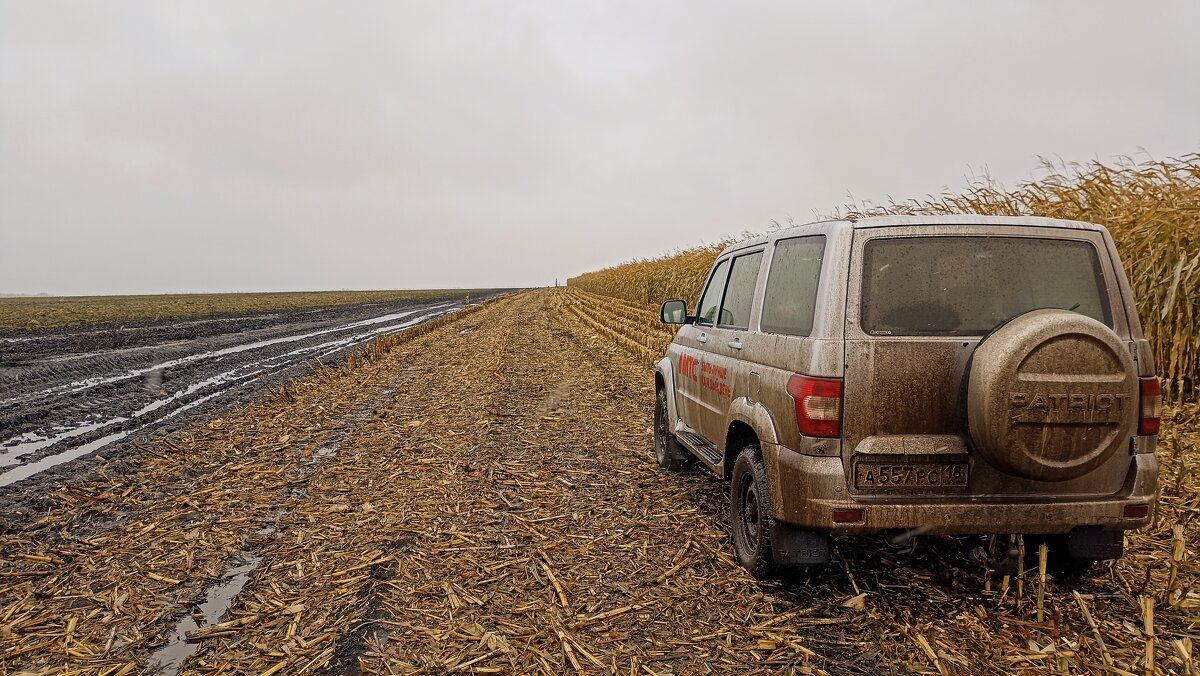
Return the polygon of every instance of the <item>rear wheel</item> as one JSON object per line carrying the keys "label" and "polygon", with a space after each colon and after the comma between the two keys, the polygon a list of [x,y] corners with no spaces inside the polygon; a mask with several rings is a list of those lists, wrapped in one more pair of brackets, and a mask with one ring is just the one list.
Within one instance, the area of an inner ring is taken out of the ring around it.
{"label": "rear wheel", "polygon": [[669,470],[676,471],[685,469],[691,465],[691,455],[679,442],[671,431],[665,388],[657,388],[654,424],[654,440],[656,459],[659,465]]}
{"label": "rear wheel", "polygon": [[731,537],[738,562],[757,579],[771,577],[776,569],[772,554],[771,533],[774,521],[770,494],[765,470],[757,444],[751,444],[743,448],[736,461],[732,472],[730,521],[731,525]]}

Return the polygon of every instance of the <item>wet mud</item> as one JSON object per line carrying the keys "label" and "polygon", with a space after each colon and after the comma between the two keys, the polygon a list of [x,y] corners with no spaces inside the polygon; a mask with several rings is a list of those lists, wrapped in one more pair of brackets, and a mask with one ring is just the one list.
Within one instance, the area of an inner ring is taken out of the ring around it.
{"label": "wet mud", "polygon": [[97,459],[119,457],[137,443],[181,429],[273,390],[295,377],[311,372],[318,362],[335,367],[373,338],[403,330],[463,308],[464,298],[452,297],[254,314],[92,326],[60,330],[0,335],[0,509],[37,501],[39,495],[65,480],[88,473]]}

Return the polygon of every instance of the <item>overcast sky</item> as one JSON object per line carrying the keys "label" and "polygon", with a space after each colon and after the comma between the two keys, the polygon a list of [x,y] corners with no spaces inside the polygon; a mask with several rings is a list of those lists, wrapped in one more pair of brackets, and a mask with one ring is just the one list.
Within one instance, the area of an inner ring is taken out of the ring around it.
{"label": "overcast sky", "polygon": [[508,286],[542,285],[599,267],[766,226],[772,218],[806,220],[855,198],[914,197],[961,185],[967,173],[987,170],[1007,185],[1031,176],[1039,154],[1084,160],[1144,152],[1162,158],[1200,149],[1200,3],[996,2],[533,2],[0,2],[0,292],[106,293]]}

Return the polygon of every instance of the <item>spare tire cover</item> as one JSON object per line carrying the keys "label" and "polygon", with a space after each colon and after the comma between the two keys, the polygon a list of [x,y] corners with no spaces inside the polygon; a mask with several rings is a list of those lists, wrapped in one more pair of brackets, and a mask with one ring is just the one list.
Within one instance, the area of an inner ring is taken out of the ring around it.
{"label": "spare tire cover", "polygon": [[1079,477],[1099,466],[1128,443],[1137,425],[1139,384],[1134,364],[1126,346],[1110,328],[1087,316],[1065,310],[1043,309],[1021,315],[987,336],[975,350],[968,375],[967,412],[970,433],[975,446],[990,464],[1007,473],[1034,480],[1057,481]]}

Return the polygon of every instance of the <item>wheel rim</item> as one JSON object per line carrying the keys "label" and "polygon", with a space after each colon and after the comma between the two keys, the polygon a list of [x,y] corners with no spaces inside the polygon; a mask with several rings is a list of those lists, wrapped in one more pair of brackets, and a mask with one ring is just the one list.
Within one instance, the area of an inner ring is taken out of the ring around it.
{"label": "wheel rim", "polygon": [[753,550],[757,548],[760,528],[760,513],[757,492],[752,476],[744,475],[740,483],[738,492],[739,498],[738,502],[739,526],[743,540],[749,549]]}
{"label": "wheel rim", "polygon": [[667,427],[665,406],[666,402],[660,391],[657,401],[655,412],[655,448],[657,457],[660,463],[665,463],[667,459],[666,446],[666,441]]}

